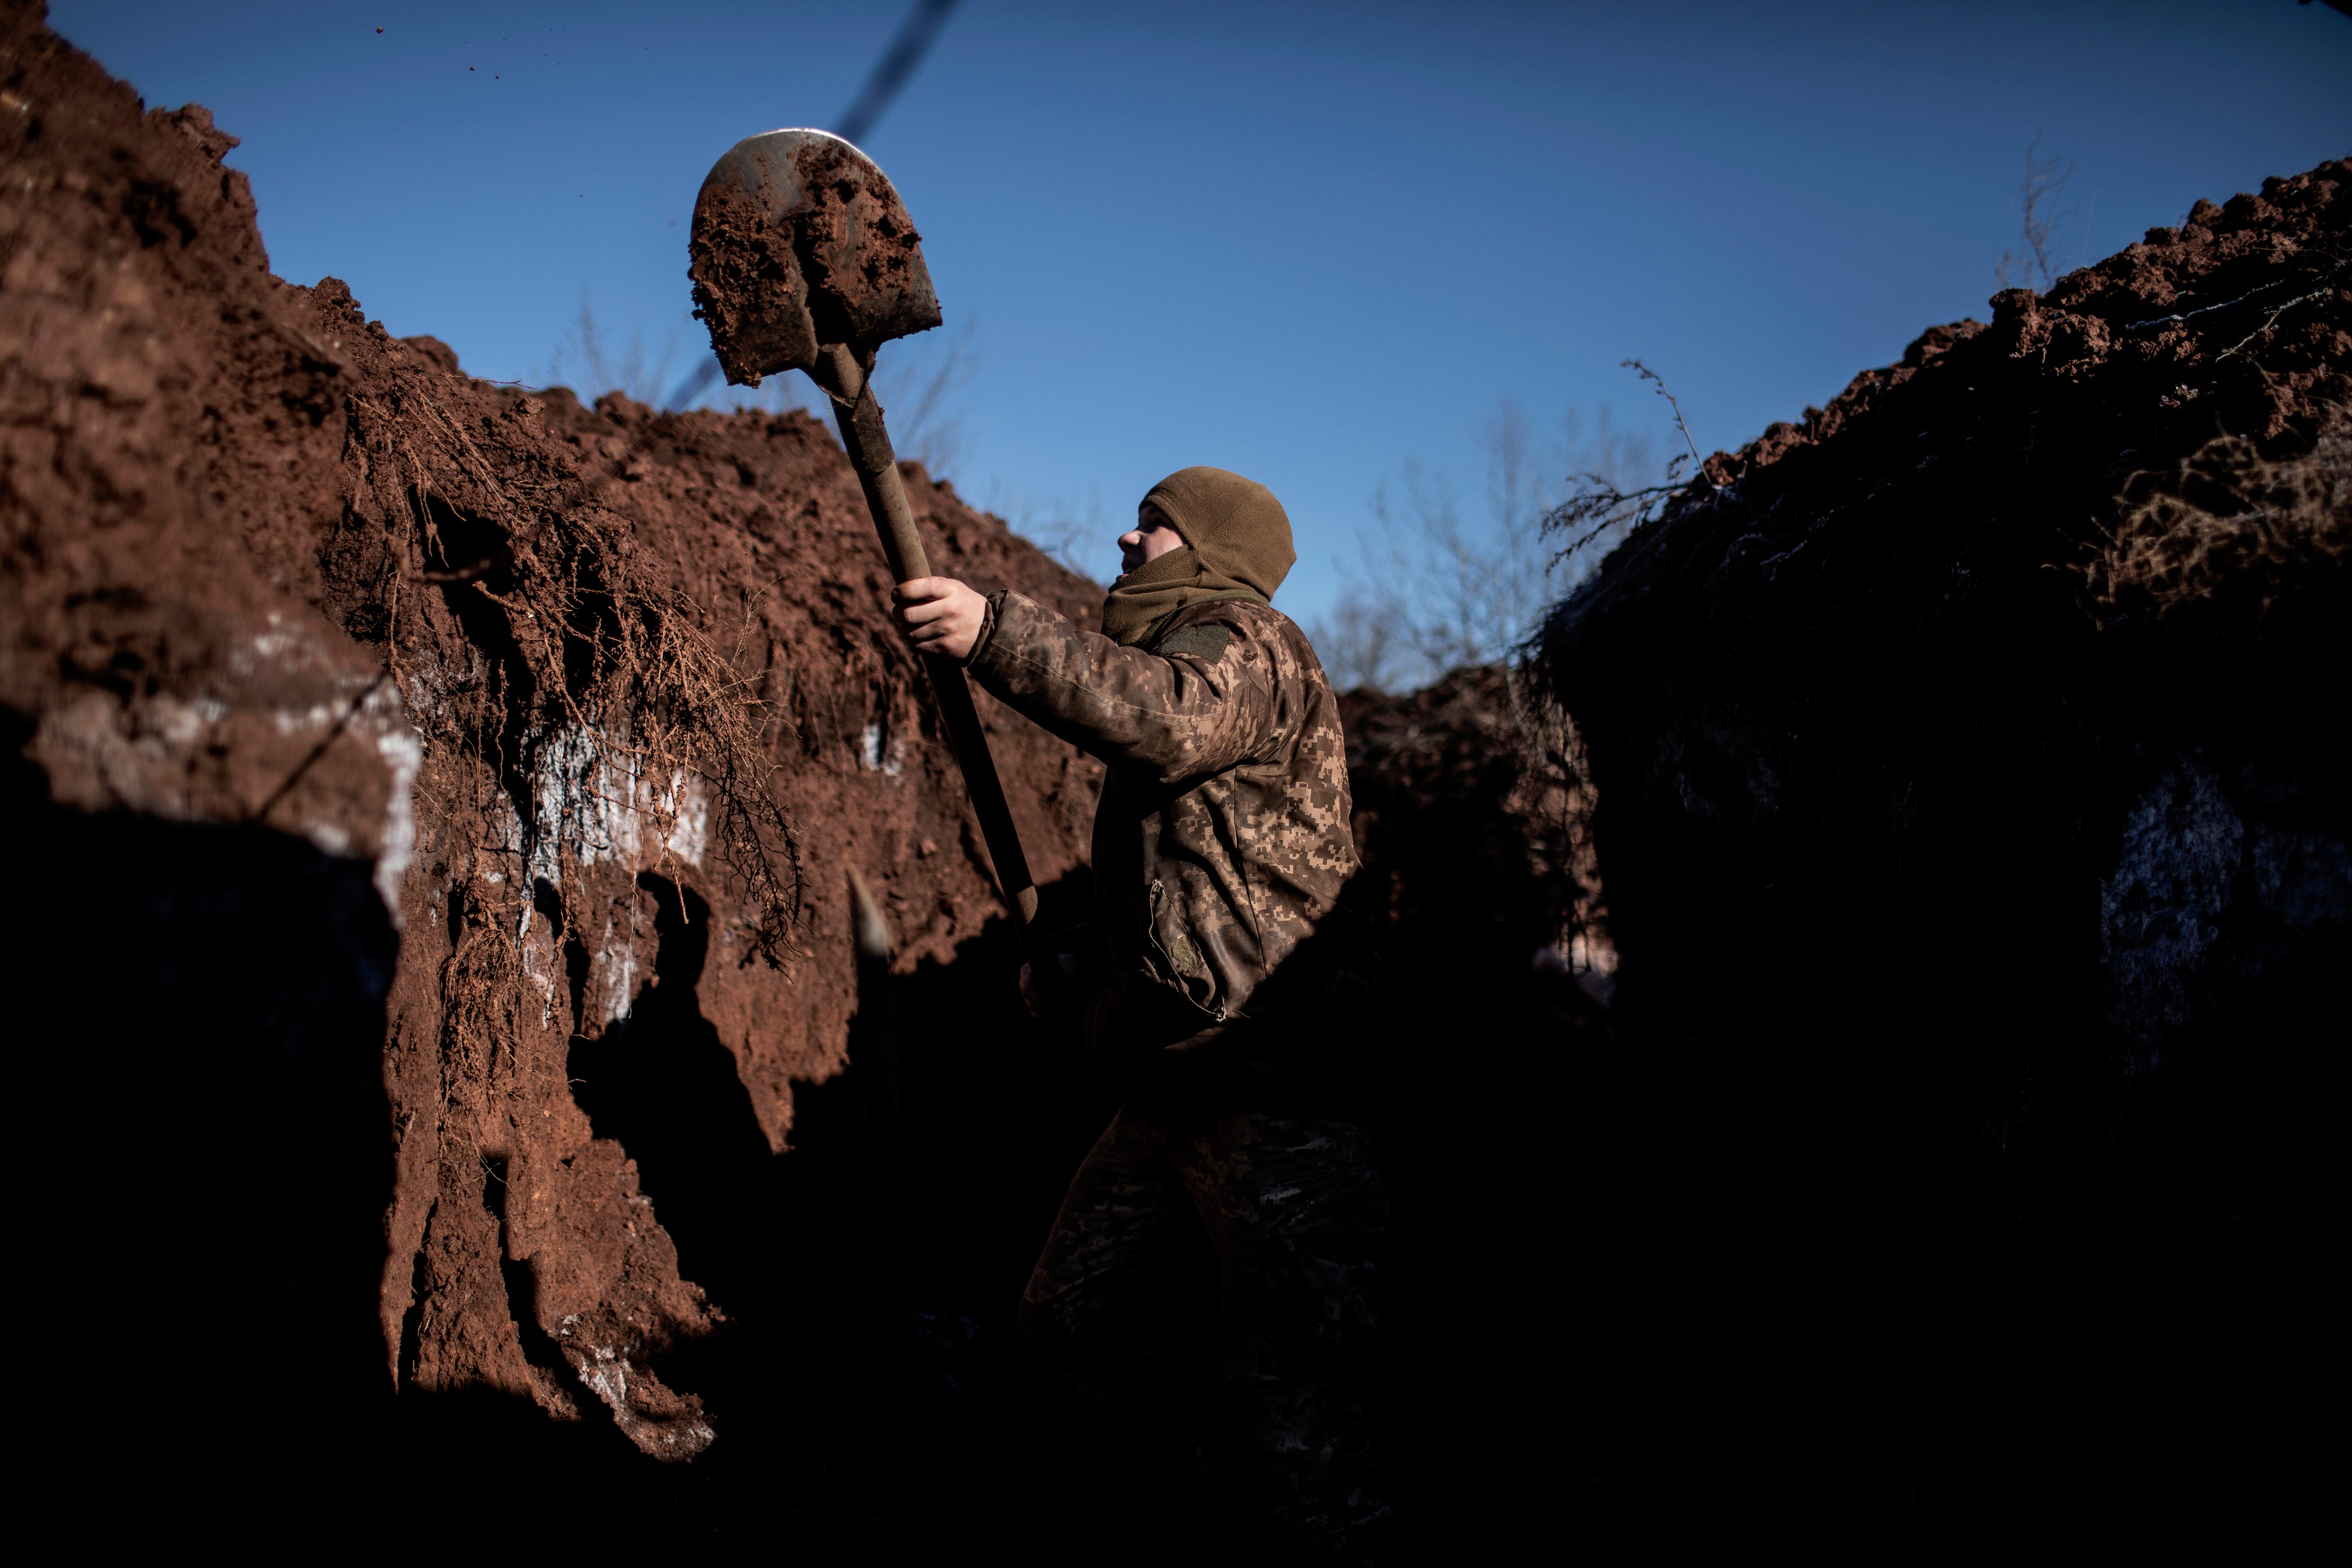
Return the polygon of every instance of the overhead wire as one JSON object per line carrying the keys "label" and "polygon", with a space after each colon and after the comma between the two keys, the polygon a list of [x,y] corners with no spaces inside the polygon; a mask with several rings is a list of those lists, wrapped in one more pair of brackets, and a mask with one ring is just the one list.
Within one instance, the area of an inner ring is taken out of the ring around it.
{"label": "overhead wire", "polygon": [[[856,144],[867,135],[896,100],[933,46],[960,0],[919,0],[856,97],[836,121],[834,133]],[[671,394],[664,407],[672,412],[686,408],[723,374],[716,355],[706,358]]]}

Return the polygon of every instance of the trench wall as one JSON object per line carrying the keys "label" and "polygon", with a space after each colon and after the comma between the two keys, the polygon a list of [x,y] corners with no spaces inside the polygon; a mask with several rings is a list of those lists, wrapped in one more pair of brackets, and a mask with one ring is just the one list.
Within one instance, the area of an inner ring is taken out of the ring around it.
{"label": "trench wall", "polygon": [[[689,1371],[715,1341],[808,1332],[764,1309],[806,1286],[790,1219],[730,1258],[727,1228],[772,1187],[806,1094],[841,1078],[856,1006],[845,875],[856,867],[877,888],[908,976],[980,942],[996,901],[958,777],[884,609],[887,574],[852,474],[829,437],[803,416],[676,416],[476,382],[433,339],[394,340],[333,279],[299,287],[270,273],[244,176],[221,163],[234,142],[201,107],[154,110],[46,28],[38,5],[0,12],[0,687],[16,879],[51,891],[12,910],[7,947],[45,1120],[83,1175],[37,1219],[58,1276],[97,1315],[60,1324],[55,1395],[90,1444],[143,1408],[133,1443],[207,1474],[262,1453],[296,1473],[411,1395],[486,1430],[551,1424],[619,1434],[656,1461],[697,1456],[725,1426]],[[1095,765],[982,699],[981,707],[1040,879],[1065,883],[1077,868]],[[982,588],[1012,584],[1083,621],[1097,592],[909,465],[907,482],[934,560]],[[807,1268],[829,1257],[812,1220]]]}
{"label": "trench wall", "polygon": [[2321,1345],[2313,1240],[2331,1142],[2319,1110],[2340,1025],[2330,994],[2347,960],[2347,549],[2350,547],[2352,166],[2339,162],[2212,204],[2050,289],[1995,294],[1990,318],[1929,329],[1894,363],[1706,469],[1549,619],[1537,668],[1590,744],[1597,850],[1621,954],[1617,1055],[1595,1083],[1625,1114],[1594,1128],[1591,1225],[1627,1288],[1598,1319],[1613,1355],[1601,1386],[1621,1438],[1597,1462],[1608,1489],[1654,1500],[1667,1476],[1700,1490],[1675,1527],[1702,1541],[1783,1527],[1871,1556],[1888,1545],[1983,1556],[2028,1538],[2156,1542],[2291,1529],[2308,1462],[2290,1406]]}

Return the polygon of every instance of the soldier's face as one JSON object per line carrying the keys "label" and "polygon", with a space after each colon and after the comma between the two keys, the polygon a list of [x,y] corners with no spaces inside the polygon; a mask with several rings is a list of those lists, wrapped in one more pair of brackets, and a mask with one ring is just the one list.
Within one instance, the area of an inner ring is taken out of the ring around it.
{"label": "soldier's face", "polygon": [[1182,546],[1184,541],[1172,523],[1156,505],[1145,501],[1139,508],[1137,527],[1121,536],[1118,542],[1121,552],[1122,575],[1132,572],[1149,561]]}

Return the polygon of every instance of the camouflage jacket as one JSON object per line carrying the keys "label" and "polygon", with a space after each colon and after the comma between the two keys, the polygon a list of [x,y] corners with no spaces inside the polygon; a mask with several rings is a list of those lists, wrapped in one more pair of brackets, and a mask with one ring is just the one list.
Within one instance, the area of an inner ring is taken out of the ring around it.
{"label": "camouflage jacket", "polygon": [[969,670],[993,696],[1108,764],[1092,836],[1105,972],[1087,1004],[1087,1036],[1096,1048],[1127,1052],[1210,1041],[1240,1023],[1312,1016],[1349,962],[1328,919],[1357,865],[1343,731],[1328,680],[1301,629],[1271,606],[1239,600],[1195,604],[1174,614],[1148,646],[1124,647],[1007,590],[997,595]]}

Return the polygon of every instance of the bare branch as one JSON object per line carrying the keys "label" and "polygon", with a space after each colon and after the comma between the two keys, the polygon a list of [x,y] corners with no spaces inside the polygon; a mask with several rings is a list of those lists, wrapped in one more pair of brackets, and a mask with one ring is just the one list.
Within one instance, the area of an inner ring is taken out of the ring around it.
{"label": "bare branch", "polygon": [[1660,375],[1636,358],[1622,362],[1652,383],[1671,405],[1687,450],[1668,462],[1661,481],[1646,484],[1628,483],[1628,475],[1657,471],[1645,462],[1623,467],[1605,463],[1593,465],[1573,478],[1569,496],[1543,516],[1542,532],[1568,536],[1551,558],[1549,567],[1572,585],[1590,569],[1595,546],[1614,547],[1636,528],[1654,519],[1669,499],[1690,482],[1684,465],[1703,473],[1696,443],[1675,397]]}
{"label": "bare branch", "polygon": [[2231,300],[2189,310],[2128,323],[2125,331],[2134,334],[2184,323],[2210,315],[2229,311],[2280,289],[2316,281],[2320,288],[2283,302],[2270,311],[2262,328],[2216,358],[2227,358],[2270,327],[2281,313],[2296,305],[2326,298],[2347,267],[2347,260],[2322,253],[2321,258],[2334,262],[2324,273],[2281,279]]}
{"label": "bare branch", "polygon": [[1398,662],[1397,637],[1401,623],[1396,605],[1379,597],[1362,584],[1349,583],[1330,615],[1317,621],[1310,631],[1311,639],[1335,687],[1342,690],[1363,689],[1388,690]]}
{"label": "bare branch", "polygon": [[965,421],[970,411],[956,400],[978,373],[981,360],[975,346],[976,322],[969,317],[955,333],[928,334],[892,344],[890,353],[877,357],[877,395],[888,408],[893,439],[899,455],[919,460],[935,479],[961,465],[971,447]]}
{"label": "bare branch", "polygon": [[591,401],[604,392],[617,391],[633,400],[656,407],[664,406],[680,335],[675,331],[657,354],[648,353],[642,332],[633,333],[626,350],[616,353],[610,348],[593,311],[589,290],[583,288],[580,310],[573,326],[551,353],[544,373],[544,384],[573,385]]}
{"label": "bare branch", "polygon": [[2046,292],[2058,277],[2063,260],[2053,248],[2051,236],[2059,214],[2053,210],[2054,195],[2071,179],[2075,164],[2054,158],[2041,161],[2036,155],[2042,136],[2039,132],[2026,152],[2026,170],[2021,187],[2020,202],[2023,251],[2005,253],[1995,268],[2000,287],[2025,287]]}
{"label": "bare branch", "polygon": [[1101,492],[1092,490],[1082,506],[1065,497],[1012,496],[998,482],[982,509],[1005,520],[1009,529],[1073,572],[1097,583],[1106,580],[1088,562],[1090,556],[1099,561],[1118,532],[1108,524]]}
{"label": "bare branch", "polygon": [[1684,437],[1693,464],[1700,464],[1702,460],[1678,402],[1660,375],[1637,358],[1630,358],[1620,363],[1622,367],[1634,368],[1641,377],[1655,384],[1658,395],[1665,398],[1673,411],[1675,423]]}
{"label": "bare branch", "polygon": [[[1339,563],[1344,584],[1339,605],[1312,630],[1327,667],[1341,683],[1387,689],[1391,681],[1430,681],[1456,667],[1506,661],[1525,640],[1566,564],[1572,574],[1585,563],[1580,553],[1604,533],[1630,526],[1654,498],[1644,481],[1658,475],[1648,435],[1617,430],[1605,407],[1593,426],[1572,415],[1563,420],[1559,444],[1539,443],[1522,410],[1505,401],[1477,430],[1486,468],[1484,519],[1469,516],[1450,477],[1409,460],[1368,500],[1376,527],[1368,532],[1358,562]],[[1546,538],[1556,526],[1575,531],[1567,549],[1554,551]],[[1686,459],[1677,456],[1666,471],[1670,481],[1681,474]],[[1654,492],[1659,500],[1676,487],[1671,482]]]}

